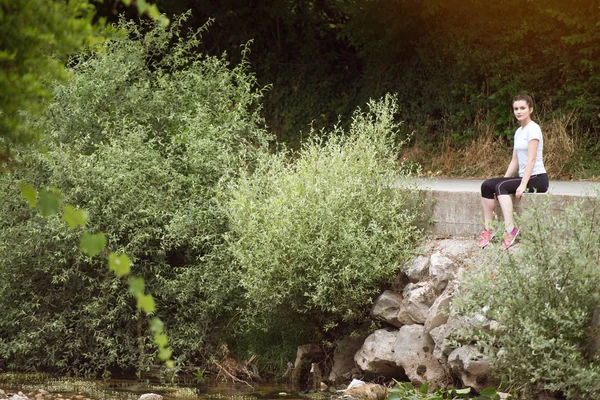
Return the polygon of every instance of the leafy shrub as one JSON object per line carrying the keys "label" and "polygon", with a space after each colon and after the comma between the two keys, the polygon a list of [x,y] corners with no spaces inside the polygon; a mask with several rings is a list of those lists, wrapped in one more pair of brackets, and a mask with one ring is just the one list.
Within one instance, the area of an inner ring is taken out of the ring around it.
{"label": "leafy shrub", "polygon": [[600,200],[596,197],[569,205],[559,213],[552,211],[549,197],[522,213],[520,224],[523,233],[519,248],[508,252],[496,248],[489,262],[464,279],[461,298],[456,302],[459,311],[469,314],[483,313],[487,317],[500,323],[501,329],[472,333],[469,338],[476,339],[486,352],[493,355],[492,360],[499,373],[508,375],[517,389],[529,394],[544,390],[563,393],[572,399],[597,398],[600,392],[600,367],[598,357],[590,360],[587,348],[590,338],[598,334],[589,328],[593,311],[600,301],[598,286],[600,279],[600,230],[598,224]]}
{"label": "leafy shrub", "polygon": [[53,99],[43,119],[36,121],[34,128],[45,130],[46,154],[23,152],[18,157],[23,166],[17,172],[0,177],[0,278],[0,356],[16,369],[51,369],[86,374],[137,367],[149,360],[139,356],[155,351],[146,335],[145,320],[137,318],[134,304],[121,283],[109,274],[104,265],[77,253],[77,233],[68,229],[53,216],[47,219],[34,215],[20,197],[17,184],[21,178],[40,188],[53,186],[61,188],[65,201],[89,210],[91,229],[106,233],[111,251],[126,251],[134,263],[133,272],[145,278],[146,284],[158,301],[158,311],[169,328],[175,354],[180,361],[194,362],[203,355],[207,335],[219,329],[221,319],[227,323],[235,306],[236,280],[232,272],[214,264],[227,265],[219,251],[227,221],[217,204],[218,185],[232,178],[241,165],[251,165],[258,154],[265,152],[269,138],[258,113],[261,94],[245,63],[231,67],[223,59],[195,54],[199,34],[180,35],[181,20],[174,22],[169,30],[156,26],[137,27],[132,23],[121,23],[123,35],[106,43],[104,51],[81,55],[71,62],[72,80],[55,86]]}
{"label": "leafy shrub", "polygon": [[253,173],[244,172],[238,180],[232,182],[227,209],[231,230],[228,234],[229,249],[240,271],[240,284],[244,288],[248,306],[244,314],[247,323],[266,330],[284,321],[296,320],[321,332],[334,327],[339,322],[362,322],[374,295],[380,291],[380,285],[394,276],[399,264],[409,256],[421,231],[415,226],[419,219],[418,192],[404,179],[407,173],[397,167],[394,137],[398,125],[393,119],[397,109],[396,100],[389,96],[382,101],[369,103],[369,112],[355,112],[348,134],[338,127],[327,134],[327,140],[313,137],[306,142],[295,159],[284,152],[262,159]]}

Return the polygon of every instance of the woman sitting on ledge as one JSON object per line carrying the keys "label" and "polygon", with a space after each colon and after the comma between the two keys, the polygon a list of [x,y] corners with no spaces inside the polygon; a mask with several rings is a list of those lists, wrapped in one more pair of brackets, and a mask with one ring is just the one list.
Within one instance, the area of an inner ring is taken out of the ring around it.
{"label": "woman sitting on ledge", "polygon": [[[481,238],[479,242],[479,247],[485,247],[495,235],[491,225],[494,218],[495,201],[493,196],[497,198],[503,213],[505,230],[503,238],[503,248],[507,249],[513,244],[520,230],[514,224],[512,199],[509,194],[514,194],[516,199],[520,201],[522,194],[528,191],[546,192],[549,186],[549,182],[543,162],[543,139],[541,130],[538,124],[532,120],[533,106],[533,100],[529,95],[521,94],[514,97],[512,103],[514,114],[520,125],[514,136],[514,148],[512,158],[503,178],[495,178],[486,180],[481,187],[483,214],[485,228],[481,234]],[[517,171],[519,177],[513,177]]]}

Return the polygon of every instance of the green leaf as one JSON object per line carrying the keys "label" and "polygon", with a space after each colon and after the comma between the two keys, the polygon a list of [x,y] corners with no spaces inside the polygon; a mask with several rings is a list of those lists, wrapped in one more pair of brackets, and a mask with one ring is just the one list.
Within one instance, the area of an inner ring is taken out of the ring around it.
{"label": "green leaf", "polygon": [[162,361],[166,361],[170,359],[172,354],[172,350],[169,348],[161,348],[160,350],[159,348],[158,358]]}
{"label": "green leaf", "polygon": [[131,0],[121,0],[121,1],[125,6],[129,7],[131,3]]}
{"label": "green leaf", "polygon": [[81,251],[91,257],[93,257],[98,254],[103,250],[106,245],[106,238],[103,233],[91,234],[88,232],[84,232],[81,237],[80,242],[80,251]]}
{"label": "green leaf", "polygon": [[424,383],[423,383],[419,389],[419,393],[423,394],[427,394],[428,392],[428,383],[426,382]]}
{"label": "green leaf", "polygon": [[162,333],[164,330],[164,323],[157,317],[153,317],[150,323],[150,330],[154,333]]}
{"label": "green leaf", "polygon": [[166,347],[168,343],[168,338],[166,334],[162,333],[158,333],[154,335],[154,343],[158,346],[162,348]]}
{"label": "green leaf", "polygon": [[470,393],[471,392],[471,388],[469,387],[470,388],[459,389],[455,389],[456,394],[461,395],[465,395]]}
{"label": "green leaf", "polygon": [[395,393],[390,395],[385,399],[388,400],[401,400],[400,396],[398,396],[400,395]]}
{"label": "green leaf", "polygon": [[137,296],[137,308],[142,310],[146,313],[148,314],[155,311],[155,302],[152,296],[150,295],[139,295],[141,296]]}
{"label": "green leaf", "polygon": [[166,367],[169,368],[174,368],[174,362],[171,360],[169,360],[165,362]]}
{"label": "green leaf", "polygon": [[169,18],[162,14],[161,14],[158,19],[158,23],[161,27],[165,28],[169,26],[170,22]]}
{"label": "green leaf", "polygon": [[148,16],[153,20],[158,20],[160,16],[160,12],[156,4],[152,4],[148,6],[146,11],[147,11]]}
{"label": "green leaf", "polygon": [[137,297],[144,294],[145,289],[145,282],[143,278],[134,276],[129,277],[129,293]]}
{"label": "green leaf", "polygon": [[146,0],[138,0],[136,1],[138,12],[139,15],[143,15],[148,7]]}
{"label": "green leaf", "polygon": [[129,274],[130,270],[131,262],[127,255],[123,253],[119,255],[111,251],[108,258],[109,262],[109,269],[115,272],[118,277],[121,277]]}
{"label": "green leaf", "polygon": [[491,388],[486,388],[481,391],[480,394],[481,396],[489,398],[493,398],[497,393],[496,389],[489,387]]}
{"label": "green leaf", "polygon": [[60,207],[62,200],[60,191],[54,188],[49,189],[44,189],[40,190],[39,194],[39,198],[37,204],[37,208],[44,217],[48,217],[49,216],[57,213]]}
{"label": "green leaf", "polygon": [[85,210],[76,209],[70,205],[65,205],[63,209],[63,214],[62,218],[69,226],[72,230],[78,226],[84,226],[88,219],[89,213]]}
{"label": "green leaf", "polygon": [[36,190],[34,189],[32,185],[28,184],[21,183],[20,185],[21,193],[22,197],[23,197],[27,200],[30,207],[30,208],[34,208],[36,206],[37,202],[37,198],[38,194]]}

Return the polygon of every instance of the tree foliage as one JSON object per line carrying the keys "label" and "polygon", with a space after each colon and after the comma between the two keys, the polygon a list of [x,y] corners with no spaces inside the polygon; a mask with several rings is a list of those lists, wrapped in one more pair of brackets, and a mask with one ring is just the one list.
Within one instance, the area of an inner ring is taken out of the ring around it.
{"label": "tree foliage", "polygon": [[86,44],[93,42],[95,30],[92,25],[92,19],[94,15],[94,7],[86,0],[55,1],[31,0],[1,0],[0,5],[0,144],[5,155],[8,142],[26,142],[37,136],[36,132],[27,128],[24,114],[28,113],[37,115],[51,94],[50,88],[52,81],[64,78],[68,75],[64,68],[68,56],[79,50]]}
{"label": "tree foliage", "polygon": [[[257,101],[261,95],[245,63],[232,68],[221,58],[207,57],[190,51],[198,45],[198,33],[180,34],[181,22],[177,22],[168,30],[159,26],[138,27],[133,22],[120,25],[129,35],[110,39],[102,51],[85,53],[73,60],[69,82],[55,84],[52,99],[44,115],[33,126],[41,131],[46,152],[22,151],[15,156],[22,167],[2,177],[3,202],[0,206],[0,301],[3,314],[0,320],[0,354],[11,366],[21,369],[43,368],[89,374],[147,367],[156,348],[147,335],[146,324],[116,276],[99,260],[77,252],[79,232],[69,229],[57,216],[45,218],[29,209],[20,195],[19,180],[24,180],[42,188],[60,187],[64,201],[84,208],[89,212],[88,232],[104,232],[110,252],[109,265],[118,276],[126,273],[128,263],[121,253],[129,255],[131,272],[145,280],[130,283],[130,290],[141,293],[146,287],[157,299],[158,312],[176,339],[171,344],[180,358],[198,359],[207,335],[218,328],[219,318],[230,314],[232,305],[221,299],[230,295],[231,278],[225,267],[213,273],[226,222],[216,203],[220,183],[232,178],[241,165],[251,165],[257,153],[265,152],[269,136],[261,127]],[[89,235],[82,243],[86,250],[98,248],[96,236]],[[153,310],[148,298],[140,296],[142,309]]]}
{"label": "tree foliage", "polygon": [[398,126],[394,120],[397,107],[394,99],[388,96],[385,100],[369,103],[369,112],[355,112],[351,127],[347,133],[339,127],[328,133],[326,142],[316,136],[310,138],[292,163],[284,153],[269,157],[251,174],[247,174],[232,182],[231,197],[228,206],[230,229],[228,240],[234,261],[240,270],[240,282],[249,305],[243,317],[251,325],[266,330],[279,325],[274,322],[289,318],[290,312],[298,320],[322,332],[344,323],[363,323],[373,298],[382,285],[392,279],[400,263],[411,255],[414,245],[420,234],[417,224],[420,213],[418,191],[403,181],[405,171],[397,172],[394,139]]}
{"label": "tree foliage", "polygon": [[540,201],[532,208],[524,212],[520,221],[522,230],[528,233],[522,237],[520,247],[513,252],[494,249],[491,259],[477,268],[463,280],[460,299],[456,302],[457,310],[471,316],[482,315],[499,323],[500,329],[466,332],[464,336],[476,341],[489,355],[498,374],[507,375],[516,389],[523,392],[528,399],[543,390],[561,393],[570,399],[595,398],[600,394],[600,369],[598,354],[591,351],[591,343],[598,335],[597,329],[589,326],[600,297],[598,286],[600,279],[599,259],[600,233],[598,228],[599,204],[597,196],[566,205],[562,213],[552,211],[550,199]]}
{"label": "tree foliage", "polygon": [[584,140],[595,138],[599,127],[600,89],[598,78],[600,42],[599,34],[600,10],[597,0],[583,0],[572,3],[556,0],[528,1],[504,0],[491,3],[472,0],[445,2],[437,0],[320,0],[248,1],[229,0],[220,2],[165,2],[160,5],[167,11],[181,7],[192,7],[197,23],[214,17],[216,28],[206,34],[203,47],[208,53],[219,54],[226,52],[235,59],[239,45],[253,39],[251,62],[260,82],[275,85],[265,98],[265,115],[269,125],[278,137],[297,146],[302,139],[298,132],[312,122],[316,128],[336,122],[340,114],[347,121],[356,106],[389,92],[397,93],[406,132],[417,131],[419,139],[434,142],[444,135],[453,135],[461,142],[476,134],[474,126],[483,122],[492,124],[502,136],[513,132],[509,100],[518,92],[526,91],[534,94],[538,111],[550,114],[575,110],[578,117],[572,127],[575,135]]}

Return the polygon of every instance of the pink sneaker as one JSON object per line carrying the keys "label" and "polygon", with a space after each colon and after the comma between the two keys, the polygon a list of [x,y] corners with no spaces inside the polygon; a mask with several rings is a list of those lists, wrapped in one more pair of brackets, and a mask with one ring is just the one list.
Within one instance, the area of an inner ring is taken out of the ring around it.
{"label": "pink sneaker", "polygon": [[514,242],[519,232],[519,229],[515,227],[511,232],[505,232],[504,235],[503,241],[503,245],[502,245],[504,249],[508,249]]}
{"label": "pink sneaker", "polygon": [[483,230],[481,233],[481,238],[478,244],[478,246],[482,248],[488,245],[491,240],[495,235],[494,231],[488,230]]}

